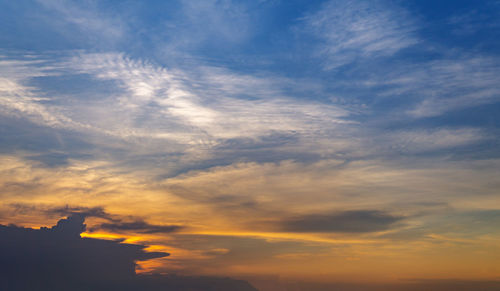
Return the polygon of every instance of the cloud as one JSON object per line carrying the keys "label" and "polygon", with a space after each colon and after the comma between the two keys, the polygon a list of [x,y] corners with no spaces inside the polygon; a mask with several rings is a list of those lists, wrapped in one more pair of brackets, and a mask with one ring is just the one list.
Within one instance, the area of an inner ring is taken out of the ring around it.
{"label": "cloud", "polygon": [[[227,140],[242,138],[257,140],[274,135],[296,135],[303,138],[298,141],[297,146],[310,135],[320,135],[351,123],[347,117],[352,113],[347,109],[331,103],[305,101],[287,96],[286,91],[295,81],[267,74],[250,75],[215,67],[200,66],[189,70],[168,69],[140,59],[132,59],[120,53],[105,53],[83,54],[69,59],[63,56],[56,57],[50,65],[29,60],[7,61],[0,63],[5,83],[0,89],[0,101],[4,106],[2,111],[5,115],[26,118],[32,122],[59,130],[70,130],[102,139],[111,138],[132,143],[137,137],[156,141],[150,145],[161,143],[164,152],[166,147],[172,152],[177,152],[210,155],[211,149]],[[44,82],[33,82],[38,75],[54,82],[67,81],[60,76],[73,76],[76,82],[86,76],[90,76],[96,87],[104,85],[98,82],[106,82],[107,89],[111,85],[114,90],[98,99],[88,98],[88,94],[95,95],[96,91],[62,96],[45,93]],[[10,71],[19,72],[13,76],[8,75]]]}
{"label": "cloud", "polygon": [[[119,53],[105,53],[87,54],[83,53],[73,57],[59,57],[52,61],[59,65],[44,80],[69,85],[73,82],[77,83],[83,79],[91,84],[81,89],[78,94],[72,92],[63,96],[56,92],[48,94],[43,81],[37,81],[29,74],[20,74],[20,83],[32,85],[8,100],[19,103],[17,96],[43,95],[43,102],[29,99],[29,106],[36,106],[39,117],[18,109],[9,111],[38,124],[46,126],[56,131],[65,130],[85,135],[84,141],[97,143],[98,149],[110,148],[113,157],[117,147],[132,149],[137,155],[146,154],[150,156],[171,154],[182,161],[170,160],[169,164],[184,168],[186,163],[193,163],[205,160],[237,159],[239,147],[231,147],[232,156],[224,156],[224,145],[235,140],[246,140],[257,146],[268,143],[276,137],[291,136],[286,144],[282,144],[289,156],[297,155],[305,148],[325,143],[312,143],[312,138],[332,139],[332,134],[338,135],[343,131],[337,130],[353,125],[349,120],[350,110],[329,102],[309,101],[288,96],[286,92],[292,87],[297,88],[295,81],[266,73],[246,74],[216,67],[202,66],[184,70],[166,68],[140,59],[133,59]],[[109,93],[96,98],[88,98],[96,94],[95,89],[87,92],[87,87],[101,88],[105,85]],[[34,158],[50,163],[55,161],[47,154]],[[72,153],[71,157],[88,157],[87,153]],[[142,157],[132,161],[134,165],[146,162]],[[261,150],[252,154],[252,158],[260,155]],[[65,138],[69,132],[58,132]],[[146,144],[137,139],[148,139]],[[71,76],[70,81],[62,76]]]}
{"label": "cloud", "polygon": [[416,130],[394,131],[388,133],[382,137],[389,141],[388,145],[393,155],[394,151],[402,153],[415,153],[430,152],[445,149],[449,149],[457,147],[470,145],[478,142],[485,138],[484,134],[480,130],[472,128],[450,129],[441,128],[436,130]]}
{"label": "cloud", "polygon": [[49,126],[60,127],[64,127],[66,123],[71,123],[69,120],[52,108],[48,108],[42,104],[48,99],[35,93],[33,88],[24,84],[27,79],[44,76],[48,76],[52,74],[53,67],[42,60],[14,60],[8,59],[2,56],[0,59],[0,105],[0,113],[17,117],[21,116],[37,123],[43,123]]}
{"label": "cloud", "polygon": [[97,226],[92,230],[101,229],[106,230],[114,232],[120,232],[124,231],[129,232],[133,232],[149,234],[158,233],[169,233],[177,231],[183,227],[176,225],[156,225],[150,224],[141,220],[130,222],[103,223]]}
{"label": "cloud", "polygon": [[54,153],[49,153],[31,156],[30,159],[36,161],[38,161],[44,165],[44,166],[51,167],[67,166],[69,163],[68,164],[68,159],[69,155],[62,153],[52,152]]}
{"label": "cloud", "polygon": [[[55,214],[58,215],[70,215],[85,218],[92,218],[90,217],[100,218],[106,220],[107,222],[95,225],[89,229],[90,232],[101,230],[120,233],[131,233],[129,232],[148,234],[176,232],[184,227],[177,225],[157,225],[148,223],[143,220],[132,217],[122,217],[118,215],[113,215],[105,211],[103,207],[71,207],[67,205],[63,207],[56,207],[43,210],[44,213],[51,215]],[[16,205],[13,206],[19,206],[23,207],[23,205]]]}
{"label": "cloud", "polygon": [[[166,68],[144,60],[131,58],[119,53],[82,53],[72,57],[61,57],[45,70],[43,62],[36,65],[38,70],[50,72],[43,76],[56,82],[62,81],[60,75],[82,78],[98,87],[105,85],[114,89],[98,98],[86,98],[95,91],[64,96],[42,94],[43,100],[36,99],[44,90],[42,81],[37,84],[42,87],[26,86],[35,78],[28,73],[33,61],[15,62],[6,68],[15,67],[20,73],[12,81],[24,86],[6,99],[5,114],[14,115],[53,129],[62,141],[72,131],[83,135],[87,150],[80,149],[73,152],[59,150],[29,155],[29,159],[40,161],[44,166],[71,165],[70,159],[104,158],[132,168],[150,168],[151,162],[169,156],[160,170],[164,176],[195,167],[204,167],[244,160],[262,161],[292,159],[313,161],[323,157],[362,158],[367,156],[382,155],[396,147],[402,149],[401,154],[429,152],[470,144],[484,139],[483,133],[473,128],[393,131],[382,133],[373,128],[366,130],[354,120],[357,113],[346,107],[329,102],[310,101],[287,96],[287,88],[294,87],[293,80],[268,74],[246,74],[216,67],[202,66],[185,70]],[[405,79],[395,78],[389,81],[393,89],[400,87],[404,90]],[[394,94],[386,91],[380,94]]]}
{"label": "cloud", "polygon": [[[98,5],[98,2],[91,1],[87,1],[78,4],[63,0],[36,0],[42,7],[52,12],[52,19],[46,19],[49,25],[53,26],[67,38],[79,38],[91,40],[97,37],[101,43],[114,43],[119,41],[125,37],[128,30],[128,25],[130,18],[126,22],[122,17],[125,15],[119,15],[116,13],[106,13],[104,9]],[[75,29],[80,32],[75,34]]]}
{"label": "cloud", "polygon": [[325,58],[324,68],[328,70],[362,59],[390,56],[405,48],[418,43],[418,39],[414,36],[415,25],[409,13],[402,8],[390,5],[382,1],[354,1],[334,0],[326,3],[316,12],[304,17],[305,31],[309,32],[323,41],[318,52]]}
{"label": "cloud", "polygon": [[[481,33],[488,33],[497,34],[500,26],[500,21],[497,20],[500,15],[499,10],[500,3],[497,1],[485,1],[480,3],[480,5],[474,6],[469,9],[454,14],[447,19],[448,25],[452,27],[451,31],[456,35],[466,37]],[[490,40],[486,40],[487,43]]]}
{"label": "cloud", "polygon": [[298,232],[339,232],[356,233],[373,232],[387,230],[395,223],[403,219],[401,216],[394,216],[385,212],[376,210],[354,210],[352,211],[346,211],[329,214],[315,214],[293,217],[281,222],[283,231]]}
{"label": "cloud", "polygon": [[480,57],[463,57],[458,59],[445,59],[429,63],[422,66],[412,73],[400,75],[401,80],[408,77],[412,84],[406,82],[399,89],[399,94],[408,94],[412,88],[418,89],[414,92],[423,97],[421,102],[413,109],[409,111],[410,115],[419,118],[437,116],[452,111],[477,106],[483,104],[491,104],[499,101],[500,87],[495,77],[500,73],[499,66],[500,61],[496,58]]}
{"label": "cloud", "polygon": [[83,215],[72,215],[65,219],[62,219],[57,222],[58,223],[49,230],[56,234],[70,237],[79,238],[81,233],[86,230],[86,225],[84,224],[85,218]]}
{"label": "cloud", "polygon": [[145,246],[119,243],[120,242],[80,238],[80,233],[85,230],[84,220],[82,216],[75,215],[58,221],[57,225],[50,228],[42,228],[38,230],[4,226],[0,226],[0,256],[3,262],[1,268],[2,283],[6,290],[26,290],[33,286],[41,290],[64,289],[78,290],[88,288],[106,286],[106,282],[113,282],[122,279],[128,280],[135,272],[135,260],[147,260],[167,256],[167,253],[153,252],[149,253],[144,251]]}
{"label": "cloud", "polygon": [[150,275],[143,275],[139,276],[135,274],[136,261],[141,261],[168,256],[166,252],[145,252],[145,245],[127,244],[116,241],[110,241],[87,238],[80,238],[80,233],[85,230],[84,215],[74,215],[58,221],[57,225],[50,228],[32,229],[0,225],[0,257],[2,261],[0,268],[0,287],[4,290],[77,290],[179,290],[237,290],[256,291],[253,287],[245,281],[208,277],[193,277]]}
{"label": "cloud", "polygon": [[[477,207],[486,207],[495,196],[498,183],[492,183],[498,174],[498,161],[489,161],[451,160],[436,157],[426,158],[412,158],[393,161],[371,160],[360,160],[347,163],[337,160],[323,160],[312,163],[302,163],[291,161],[284,161],[280,163],[242,163],[199,170],[194,170],[178,176],[165,179],[162,183],[164,191],[209,210],[209,217],[227,217],[224,221],[224,226],[251,231],[261,231],[274,232],[310,224],[311,229],[322,228],[341,231],[343,226],[347,230],[349,220],[352,214],[353,232],[343,234],[355,236],[360,235],[366,221],[366,232],[372,227],[379,230],[397,228],[403,226],[397,223],[411,218],[416,225],[423,219],[414,217],[435,207],[430,202],[447,202],[452,207],[462,208]],[[353,213],[335,213],[331,209],[360,209],[360,205],[369,212]],[[377,209],[398,209],[397,213],[376,212]],[[213,225],[219,225],[220,221],[214,218]],[[470,202],[471,193],[474,193],[474,203]],[[277,225],[269,222],[276,221]],[[369,219],[373,216],[373,222]]]}
{"label": "cloud", "polygon": [[113,221],[115,220],[112,215],[106,212],[103,207],[82,207],[80,206],[76,207],[72,207],[67,205],[62,207],[53,207],[46,209],[42,209],[43,212],[49,215],[66,216],[70,216],[74,215],[84,217],[84,218],[93,217],[103,218],[107,220]]}
{"label": "cloud", "polygon": [[[155,138],[173,139],[179,142],[190,144],[202,142],[206,145],[217,144],[217,140],[241,137],[256,137],[278,132],[304,132],[321,129],[327,124],[331,126],[347,123],[343,118],[349,115],[349,111],[332,104],[323,104],[316,102],[304,102],[284,95],[282,80],[278,78],[247,75],[212,67],[203,67],[190,71],[170,70],[138,60],[133,60],[120,54],[85,54],[72,60],[71,65],[78,72],[90,74],[100,79],[118,81],[129,93],[119,97],[117,115],[128,128],[117,128],[118,131],[140,134],[148,127],[148,135]],[[240,98],[243,93],[252,98]]]}
{"label": "cloud", "polygon": [[[371,68],[372,72],[366,79],[352,80],[354,84],[376,92],[376,99],[380,102],[391,100],[401,103],[407,107],[394,106],[389,112],[393,110],[400,115],[404,113],[404,118],[426,118],[440,116],[447,113],[486,104],[493,104],[499,102],[500,86],[497,81],[497,77],[500,72],[499,68],[500,59],[493,56],[477,54],[473,55],[463,51],[453,52],[445,51],[440,57],[416,63],[409,63],[403,60],[398,64],[379,65]],[[367,68],[358,68],[364,72]]]}

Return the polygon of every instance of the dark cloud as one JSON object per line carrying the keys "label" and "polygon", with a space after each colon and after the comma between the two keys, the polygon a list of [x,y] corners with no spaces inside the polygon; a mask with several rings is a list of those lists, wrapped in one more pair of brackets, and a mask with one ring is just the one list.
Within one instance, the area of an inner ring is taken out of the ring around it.
{"label": "dark cloud", "polygon": [[8,204],[9,210],[14,214],[21,214],[32,213],[37,210],[37,207],[35,205],[22,203],[10,203],[12,204]]}
{"label": "dark cloud", "polygon": [[92,290],[98,291],[105,290],[191,290],[195,291],[210,290],[228,291],[232,290],[253,291],[257,290],[246,282],[230,279],[207,277],[153,276],[144,275],[140,276],[135,274],[136,262],[164,257],[170,254],[162,252],[145,252],[145,245],[127,244],[116,241],[103,240],[80,237],[80,233],[84,231],[86,227],[84,223],[85,218],[84,214],[75,214],[65,219],[61,219],[55,226],[48,228],[34,229],[0,225],[0,290],[19,291],[37,290],[41,291],[50,290],[56,291],[69,290],[75,291]]}
{"label": "dark cloud", "polygon": [[[439,239],[433,238],[432,234],[438,233],[444,236],[459,238],[463,238],[468,240],[477,239],[495,232],[500,224],[500,210],[496,209],[470,210],[464,211],[454,209],[450,207],[435,207],[434,209],[432,204],[428,203],[430,210],[419,211],[416,215],[411,217],[421,217],[422,219],[419,225],[414,227],[407,227],[385,233],[379,234],[378,238],[394,240],[395,241],[415,241],[424,240],[431,241],[436,243],[441,241]],[[467,242],[458,240],[453,244],[467,244]]]}
{"label": "dark cloud", "polygon": [[111,282],[134,276],[136,263],[137,260],[147,260],[167,256],[169,253],[153,252],[145,252],[143,245],[124,244],[117,241],[109,241],[84,238],[80,238],[80,233],[85,230],[84,215],[75,215],[59,221],[56,226],[49,228],[41,228],[40,230],[0,226],[0,248],[2,285],[0,289],[7,290],[92,290],[94,286],[104,286]]}
{"label": "dark cloud", "polygon": [[200,201],[221,209],[235,213],[248,210],[258,210],[260,206],[258,202],[251,198],[239,195],[215,195],[217,196],[204,197],[198,201]]}
{"label": "dark cloud", "polygon": [[360,233],[380,231],[389,229],[391,225],[401,220],[404,217],[394,216],[385,212],[376,210],[356,210],[354,211],[350,211],[338,212],[330,214],[314,214],[289,218],[289,219],[282,221],[280,226],[284,231],[295,232],[335,232]]}
{"label": "dark cloud", "polygon": [[39,162],[45,167],[52,168],[62,166],[68,166],[70,158],[82,160],[85,159],[89,159],[93,156],[78,153],[74,153],[70,156],[69,154],[60,152],[50,152],[48,153],[34,155],[26,157],[26,159]]}
{"label": "dark cloud", "polygon": [[176,225],[159,225],[151,224],[143,220],[143,219],[131,216],[121,216],[109,213],[102,207],[98,207],[71,206],[67,205],[59,207],[47,207],[18,203],[9,205],[16,213],[33,213],[34,211],[38,211],[50,217],[57,216],[57,217],[66,216],[80,216],[84,218],[88,218],[93,217],[102,219],[108,222],[96,225],[89,229],[88,230],[92,232],[100,229],[115,232],[123,232],[132,231],[132,232],[149,234],[154,233],[168,233],[180,230],[184,226]]}
{"label": "dark cloud", "polygon": [[45,213],[51,215],[63,216],[78,215],[85,217],[96,217],[114,221],[115,219],[101,207],[89,207],[75,206],[71,206],[65,205],[67,206],[57,207],[51,208],[44,210]]}
{"label": "dark cloud", "polygon": [[131,231],[148,234],[155,233],[167,233],[174,232],[182,228],[182,226],[174,225],[158,225],[150,224],[146,222],[141,220],[127,222],[103,223],[95,228],[102,229],[112,231],[114,232]]}
{"label": "dark cloud", "polygon": [[27,159],[40,162],[47,167],[49,167],[68,166],[69,164],[68,160],[69,156],[67,154],[61,153],[47,153],[45,154],[35,155],[27,157]]}
{"label": "dark cloud", "polygon": [[8,208],[13,215],[20,214],[31,214],[44,215],[50,217],[60,217],[77,216],[81,216],[85,218],[92,217],[101,218],[110,221],[120,221],[120,218],[116,215],[111,214],[105,211],[104,208],[99,206],[95,207],[73,206],[66,205],[53,207],[42,204],[16,203],[8,204]]}
{"label": "dark cloud", "polygon": [[129,231],[146,234],[159,233],[168,233],[177,231],[184,227],[177,225],[157,225],[148,223],[141,219],[135,218],[132,217],[132,221],[125,221],[124,218],[108,213],[101,207],[75,207],[66,206],[62,207],[53,208],[46,210],[46,213],[66,216],[78,214],[84,217],[95,217],[104,219],[110,221],[90,228],[89,231],[95,231],[100,229],[115,232],[125,232]]}
{"label": "dark cloud", "polygon": [[51,128],[46,126],[38,125],[26,119],[9,116],[0,114],[0,145],[1,143],[0,153],[6,153],[8,154],[17,153],[21,150],[35,154],[26,158],[30,160],[35,160],[48,167],[61,166],[68,164],[68,158],[88,159],[92,157],[87,153],[94,148],[82,135],[68,130]]}

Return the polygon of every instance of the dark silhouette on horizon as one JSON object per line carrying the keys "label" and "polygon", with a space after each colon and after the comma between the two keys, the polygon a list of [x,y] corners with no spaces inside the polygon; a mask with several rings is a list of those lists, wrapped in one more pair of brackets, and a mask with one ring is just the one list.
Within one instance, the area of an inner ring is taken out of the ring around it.
{"label": "dark silhouette on horizon", "polygon": [[227,291],[231,290],[256,291],[250,284],[244,281],[227,278],[207,277],[193,277],[169,275],[135,275],[136,261],[141,261],[168,256],[166,252],[145,252],[145,245],[127,244],[117,240],[105,240],[89,238],[81,238],[79,234],[86,230],[85,216],[81,214],[72,214],[68,218],[59,220],[57,224],[51,228],[43,227],[39,229],[23,228],[12,225],[6,226],[0,224],[0,290],[17,291],[69,291],[91,290],[95,291],[106,290],[185,290],[200,291],[208,290]]}

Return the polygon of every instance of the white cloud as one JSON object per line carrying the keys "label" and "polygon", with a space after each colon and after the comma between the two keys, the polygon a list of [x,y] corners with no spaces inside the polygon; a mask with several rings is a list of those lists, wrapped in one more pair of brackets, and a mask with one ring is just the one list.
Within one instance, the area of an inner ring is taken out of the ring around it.
{"label": "white cloud", "polygon": [[[77,3],[64,0],[37,0],[37,2],[41,4],[46,8],[56,13],[60,18],[51,19],[52,24],[57,25],[59,31],[64,33],[71,37],[75,36],[74,31],[68,30],[68,24],[74,25],[82,32],[94,38],[98,35],[101,42],[111,42],[119,40],[125,36],[127,28],[127,22],[116,15],[111,16],[105,13],[97,7],[98,2],[88,1]],[[65,22],[61,24],[60,19]]]}
{"label": "white cloud", "polygon": [[414,153],[438,150],[469,145],[477,142],[485,138],[480,130],[472,128],[462,128],[458,129],[448,129],[426,130],[401,131],[397,132],[390,132],[387,136],[390,141],[391,149],[395,150],[399,152]]}
{"label": "white cloud", "polygon": [[452,111],[480,105],[498,102],[500,95],[500,85],[498,78],[500,71],[500,59],[492,57],[472,56],[465,56],[455,57],[445,57],[441,59],[417,64],[391,67],[391,72],[374,74],[375,78],[364,83],[369,86],[388,86],[378,96],[393,98],[414,98],[418,103],[406,113],[416,118],[437,116]]}
{"label": "white cloud", "polygon": [[390,56],[402,49],[418,43],[418,41],[414,34],[415,26],[408,12],[401,8],[389,5],[380,1],[352,1],[332,0],[323,5],[319,11],[304,18],[306,29],[324,41],[319,54],[327,59],[324,65],[325,69],[333,69],[339,66],[355,61],[360,58]]}
{"label": "white cloud", "polygon": [[[119,147],[131,151],[128,155],[131,160],[142,154],[149,155],[181,154],[183,158],[173,160],[163,167],[166,173],[170,171],[166,167],[182,168],[188,164],[213,158],[226,159],[227,144],[239,139],[247,146],[258,148],[259,143],[269,143],[269,139],[273,139],[272,150],[298,157],[310,155],[317,155],[323,158],[335,157],[340,159],[361,158],[385,155],[394,150],[403,155],[428,152],[472,144],[485,138],[482,132],[473,128],[384,131],[364,126],[352,121],[352,110],[333,104],[287,97],[283,88],[289,86],[294,81],[270,75],[247,75],[221,68],[207,67],[194,68],[190,71],[167,69],[142,60],[135,60],[118,53],[82,54],[58,62],[57,67],[50,67],[50,74],[87,75],[94,78],[96,82],[107,81],[106,86],[117,86],[98,98],[89,98],[85,95],[47,96],[41,88],[32,88],[25,85],[34,76],[48,74],[41,63],[36,70],[31,63],[11,62],[12,69],[7,66],[3,72],[18,70],[17,77],[13,79],[4,78],[0,86],[2,95],[3,113],[23,116],[37,123],[56,128],[65,128],[93,135],[93,141],[100,145],[98,135],[104,135],[126,142]],[[240,148],[236,147],[231,147],[229,161]]]}
{"label": "white cloud", "polygon": [[35,88],[28,86],[24,84],[27,79],[44,76],[49,76],[55,74],[52,71],[54,67],[39,60],[29,61],[31,60],[9,60],[0,58],[0,112],[7,115],[23,117],[27,118],[36,123],[41,123],[53,127],[72,127],[80,125],[73,122],[58,111],[57,108],[49,108],[42,103],[48,99],[37,94]]}
{"label": "white cloud", "polygon": [[424,117],[441,115],[446,112],[484,104],[494,103],[498,101],[500,96],[500,85],[498,81],[498,77],[500,73],[499,60],[492,58],[486,58],[477,57],[455,60],[446,60],[435,62],[420,70],[426,72],[426,77],[419,80],[414,80],[416,84],[420,84],[422,87],[420,93],[424,99],[417,107],[408,113],[417,117]]}
{"label": "white cloud", "polygon": [[[307,132],[346,123],[342,118],[348,115],[349,111],[333,105],[299,101],[285,96],[281,91],[279,78],[264,78],[240,74],[218,68],[204,67],[197,71],[186,72],[161,68],[145,62],[132,60],[120,54],[89,54],[74,58],[70,66],[80,72],[88,73],[101,79],[118,81],[128,93],[116,97],[116,106],[124,113],[119,118],[130,127],[141,130],[132,120],[146,113],[141,122],[146,125],[150,132],[156,132],[160,135],[171,133],[194,135],[196,139],[208,139],[214,141],[220,139],[263,136],[277,131],[290,132]],[[249,99],[241,98],[241,94],[253,97]]]}

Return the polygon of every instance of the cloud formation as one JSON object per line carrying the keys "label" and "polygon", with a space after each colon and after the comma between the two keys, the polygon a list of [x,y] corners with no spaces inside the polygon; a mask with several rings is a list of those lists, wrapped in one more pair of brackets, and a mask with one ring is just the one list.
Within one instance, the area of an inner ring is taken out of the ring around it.
{"label": "cloud formation", "polygon": [[282,222],[283,231],[300,232],[340,232],[355,233],[374,232],[386,230],[393,224],[403,219],[399,216],[394,216],[385,212],[376,210],[354,210],[352,211],[345,211],[329,214],[314,214],[295,217],[286,220]]}
{"label": "cloud formation", "polygon": [[[90,238],[118,238],[172,254],[167,258],[145,261],[140,272],[155,270],[188,274],[274,274],[315,278],[324,273],[328,280],[393,280],[397,278],[494,278],[498,273],[498,199],[500,160],[499,38],[498,1],[387,1],[383,0],[259,1],[234,0],[202,1],[90,1],[40,0],[36,1],[3,1],[0,19],[0,223],[39,227],[64,216],[71,217],[49,229],[20,231],[75,242],[96,242]],[[153,282],[184,281],[160,276],[142,283]],[[89,226],[80,240],[83,218]],[[199,277],[201,286],[212,279]]]}
{"label": "cloud formation", "polygon": [[155,225],[139,220],[140,221],[127,222],[107,223],[103,223],[97,226],[96,225],[96,229],[100,229],[114,232],[129,231],[148,234],[159,233],[168,233],[177,231],[183,227],[176,225]]}
{"label": "cloud formation", "polygon": [[8,290],[26,290],[35,286],[44,290],[52,289],[57,290],[67,288],[77,290],[96,287],[101,288],[109,283],[118,281],[123,278],[127,279],[135,274],[135,260],[147,260],[167,256],[168,253],[153,252],[149,253],[144,251],[145,246],[119,243],[114,241],[108,241],[80,238],[80,233],[85,230],[84,218],[78,214],[58,221],[57,225],[50,228],[43,228],[39,230],[20,228],[13,226],[1,226],[0,247],[2,262],[2,284]]}
{"label": "cloud formation", "polygon": [[323,64],[325,69],[329,70],[362,59],[390,56],[405,48],[415,44],[419,42],[414,33],[415,24],[409,13],[402,8],[384,1],[345,1],[336,0],[325,2],[318,11],[305,17],[306,29],[323,41],[319,51],[321,57],[325,58]]}
{"label": "cloud formation", "polygon": [[[82,219],[87,218],[99,218],[105,220],[106,222],[95,225],[88,230],[92,232],[101,230],[119,233],[124,232],[130,232],[147,234],[164,233],[169,233],[177,231],[183,228],[183,226],[177,225],[157,225],[148,223],[141,219],[133,217],[122,217],[118,215],[113,215],[105,211],[103,207],[71,207],[67,205],[65,206],[46,209],[42,210],[46,214],[51,215],[55,214],[60,216],[61,215],[81,217]],[[28,207],[24,205],[14,205],[15,208],[17,206],[22,207]]]}
{"label": "cloud formation", "polygon": [[217,278],[201,277],[151,276],[145,275],[139,276],[135,275],[136,261],[141,261],[168,256],[166,252],[146,252],[144,245],[127,244],[116,241],[110,241],[87,238],[80,238],[80,233],[85,230],[84,215],[74,215],[58,221],[57,225],[50,228],[43,227],[39,230],[12,226],[6,226],[0,225],[0,257],[2,261],[0,268],[0,287],[5,290],[23,291],[28,290],[131,290],[196,290],[255,290],[251,285],[243,281]]}

